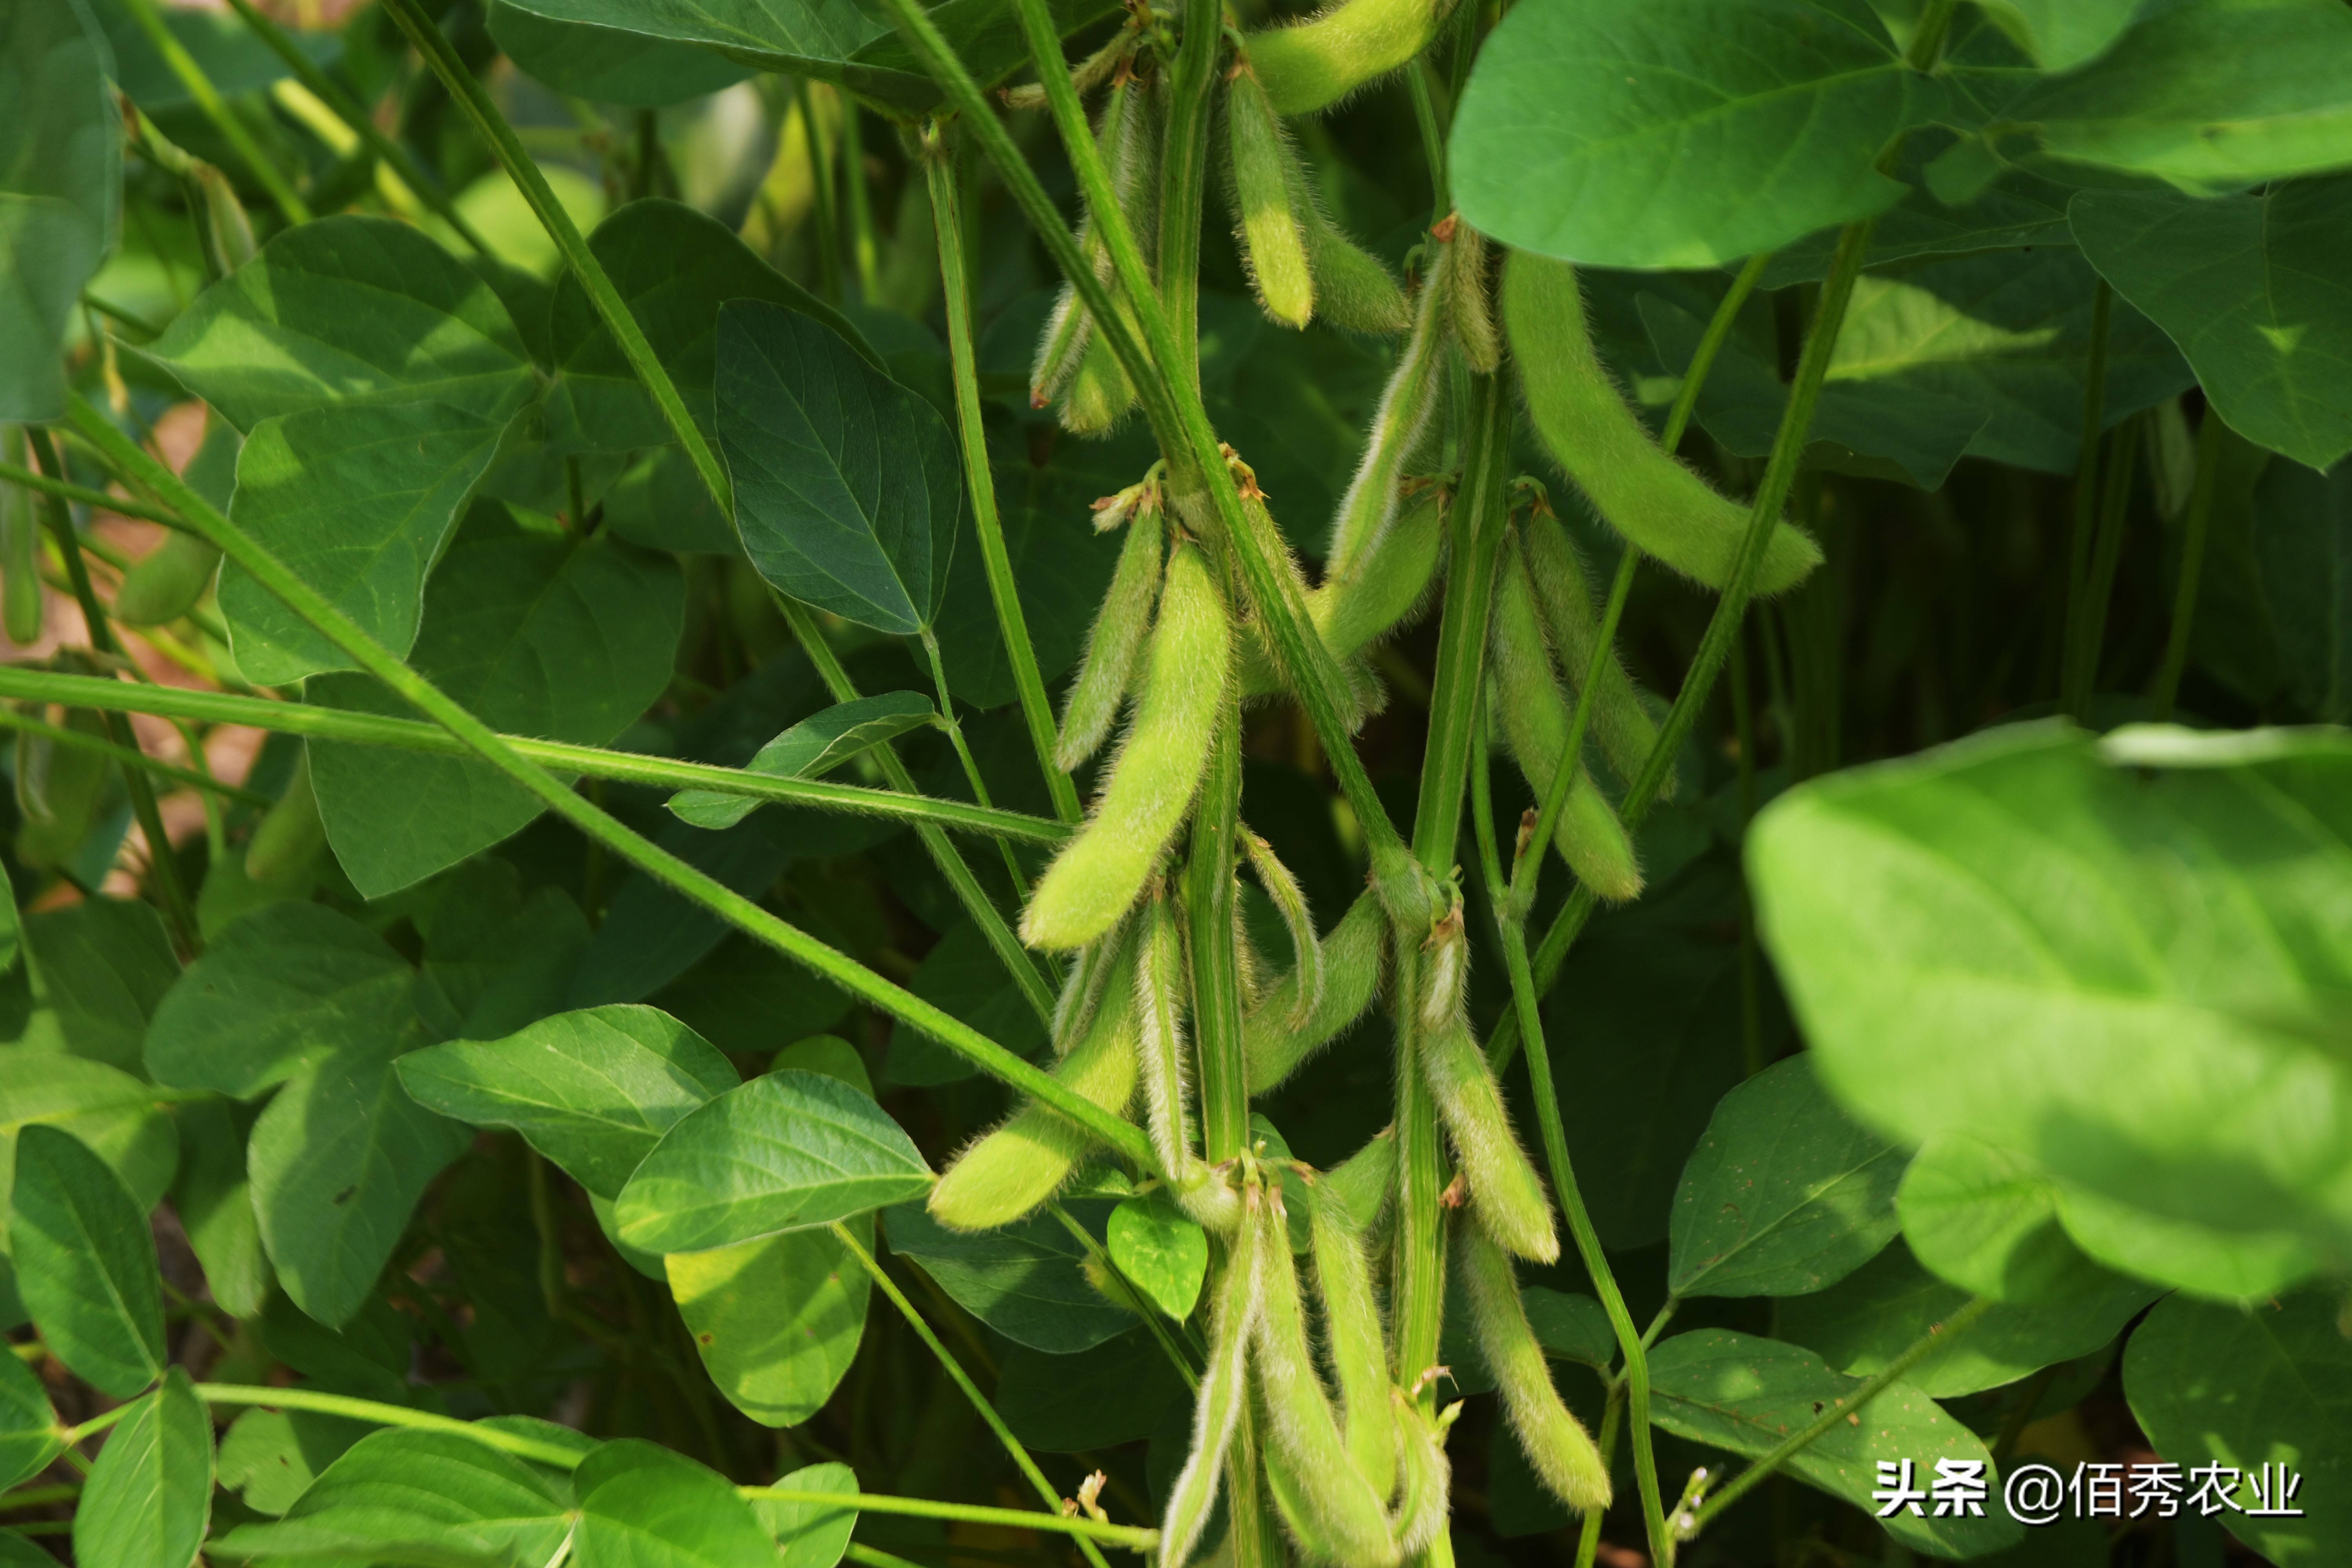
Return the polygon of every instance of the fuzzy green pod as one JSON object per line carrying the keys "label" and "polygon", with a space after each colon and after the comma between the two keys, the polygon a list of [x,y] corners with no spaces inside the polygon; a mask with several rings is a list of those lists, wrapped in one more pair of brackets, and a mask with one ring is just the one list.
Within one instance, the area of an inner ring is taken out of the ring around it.
{"label": "fuzzy green pod", "polygon": [[1293,1003],[1286,1022],[1294,1029],[1304,1027],[1321,1001],[1324,978],[1321,948],[1303,889],[1293,873],[1276,854],[1270,843],[1244,826],[1240,837],[1250,866],[1286,926],[1293,942]]}
{"label": "fuzzy green pod", "polygon": [[1309,1542],[1345,1568],[1384,1568],[1399,1559],[1378,1488],[1357,1467],[1343,1441],[1314,1364],[1279,1192],[1271,1192],[1260,1215],[1263,1280],[1260,1309],[1252,1344],[1252,1362],[1265,1415],[1271,1464],[1276,1456],[1288,1466],[1297,1502],[1309,1523],[1301,1531]]}
{"label": "fuzzy green pod", "polygon": [[1473,1203],[1493,1234],[1516,1255],[1547,1263],[1558,1258],[1559,1243],[1546,1192],[1515,1131],[1487,1059],[1472,1036],[1464,1009],[1468,949],[1457,908],[1435,925],[1423,956],[1424,986],[1415,1050]]}
{"label": "fuzzy green pod", "polygon": [[1056,1059],[1068,1055],[1093,1023],[1110,979],[1126,946],[1124,925],[1119,925],[1080,950],[1059,992],[1048,1026]]}
{"label": "fuzzy green pod", "polygon": [[1495,1381],[1515,1436],[1544,1486],[1561,1501],[1580,1514],[1608,1508],[1612,1495],[1608,1468],[1591,1435],[1559,1398],[1543,1352],[1527,1319],[1512,1263],[1474,1216],[1458,1216],[1454,1223],[1454,1249],[1474,1332]]}
{"label": "fuzzy green pod", "polygon": [[1490,375],[1500,364],[1500,341],[1493,317],[1489,274],[1489,247],[1483,234],[1454,214],[1434,229],[1445,241],[1437,264],[1444,273],[1443,289],[1449,332],[1472,373]]}
{"label": "fuzzy green pod", "polygon": [[1392,1128],[1383,1128],[1349,1157],[1320,1176],[1319,1184],[1340,1199],[1360,1233],[1369,1234],[1378,1223],[1395,1180],[1396,1142]]}
{"label": "fuzzy green pod", "polygon": [[1431,43],[1450,6],[1442,0],[1345,0],[1305,22],[1248,35],[1244,43],[1263,79],[1276,110],[1286,117],[1321,110],[1365,85],[1409,64]]}
{"label": "fuzzy green pod", "polygon": [[1325,1329],[1325,1343],[1339,1399],[1343,1441],[1349,1457],[1385,1503],[1397,1486],[1397,1440],[1386,1342],[1361,1231],[1342,1194],[1326,1180],[1309,1189],[1312,1253]]}
{"label": "fuzzy green pod", "polygon": [[148,626],[175,620],[194,607],[211,583],[222,553],[216,547],[193,535],[175,532],[130,569],[119,587],[112,605],[116,619],[127,626]]}
{"label": "fuzzy green pod", "polygon": [[1147,1127],[1162,1170],[1180,1176],[1196,1163],[1188,1122],[1189,1085],[1183,1026],[1188,974],[1182,934],[1171,900],[1163,888],[1156,888],[1150,899],[1139,934],[1135,974],[1136,1003],[1140,1026],[1139,1044]]}
{"label": "fuzzy green pod", "polygon": [[1373,551],[1397,514],[1400,482],[1406,463],[1427,432],[1441,386],[1440,363],[1447,315],[1440,269],[1434,269],[1417,304],[1413,324],[1374,415],[1360,463],[1335,516],[1325,556],[1326,575],[1347,575],[1358,560]]}
{"label": "fuzzy green pod", "polygon": [[[947,1169],[931,1191],[927,1205],[933,1217],[953,1229],[983,1231],[1014,1222],[1045,1204],[1067,1182],[1094,1144],[1090,1136],[1076,1123],[1045,1107],[1029,1104],[968,1146]],[[1134,1002],[1135,949],[1129,942],[1118,959],[1106,988],[1106,1000],[1078,1044],[1054,1067],[1053,1077],[1077,1094],[1108,1110],[1121,1111],[1134,1095],[1139,1076],[1140,1021]]]}
{"label": "fuzzy green pod", "polygon": [[1443,1434],[1436,1423],[1400,1389],[1394,1394],[1399,1441],[1401,1483],[1391,1528],[1402,1552],[1417,1557],[1430,1547],[1444,1531],[1449,1513],[1450,1464],[1443,1447]]}
{"label": "fuzzy green pod", "polygon": [[[1096,434],[1108,429],[1133,405],[1135,389],[1066,281],[1048,319],[1031,375],[1031,405],[1043,407],[1058,395],[1063,398],[1062,423],[1079,434]],[[1121,71],[1114,81],[1097,120],[1095,138],[1117,199],[1146,255],[1156,246],[1160,147],[1159,109],[1150,82]],[[1107,246],[1092,213],[1080,226],[1081,252],[1099,280],[1108,282],[1112,271]]]}
{"label": "fuzzy green pod", "polygon": [[310,774],[310,759],[307,745],[298,761],[285,793],[264,815],[248,842],[244,867],[249,879],[270,883],[302,868],[326,847],[327,838]]}
{"label": "fuzzy green pod", "polygon": [[[1504,738],[1538,799],[1546,799],[1561,762],[1573,716],[1554,674],[1528,574],[1515,543],[1507,540],[1497,578],[1491,626],[1489,705],[1501,720]],[[1575,780],[1559,817],[1553,843],[1575,874],[1602,898],[1618,902],[1639,895],[1643,883],[1633,841],[1580,758]]]}
{"label": "fuzzy green pod", "polygon": [[1336,655],[1351,655],[1415,618],[1417,611],[1428,602],[1444,547],[1450,493],[1443,483],[1420,484],[1400,505],[1397,514],[1367,552],[1359,554],[1342,572],[1329,573],[1307,598],[1309,616]]}
{"label": "fuzzy green pod", "polygon": [[206,163],[194,163],[190,171],[202,194],[204,212],[202,241],[223,272],[233,271],[253,258],[259,249],[250,220],[227,177],[219,169]]}
{"label": "fuzzy green pod", "polygon": [[1171,554],[1150,643],[1150,660],[1133,717],[1087,824],[1062,848],[1039,881],[1022,919],[1022,936],[1033,946],[1051,950],[1076,949],[1107,931],[1136,900],[1151,871],[1189,811],[1211,749],[1208,743],[1224,693],[1231,661],[1232,626],[1221,584],[1199,547],[1181,542]]}
{"label": "fuzzy green pod", "polygon": [[1300,978],[1296,969],[1270,986],[1244,1021],[1244,1045],[1251,1093],[1268,1093],[1309,1057],[1359,1018],[1378,994],[1386,950],[1388,919],[1374,893],[1367,889],[1318,943],[1323,981],[1320,997],[1302,1026],[1290,1025],[1301,994]]}
{"label": "fuzzy green pod", "polygon": [[1101,334],[1090,331],[1063,399],[1059,418],[1064,428],[1077,436],[1091,437],[1108,434],[1136,403],[1136,390],[1123,365]]}
{"label": "fuzzy green pod", "polygon": [[[1581,562],[1559,519],[1544,510],[1529,518],[1520,536],[1524,557],[1540,615],[1570,690],[1579,692],[1594,657],[1600,637],[1600,620]],[[1637,776],[1657,742],[1658,728],[1613,649],[1602,661],[1593,698],[1591,731],[1612,771],[1628,784]],[[1675,780],[1670,769],[1660,789],[1661,799],[1672,797]]]}
{"label": "fuzzy green pod", "polygon": [[[42,635],[44,603],[43,585],[37,571],[40,528],[34,494],[16,485],[0,484],[0,622],[11,641],[21,647],[38,642]],[[26,466],[27,442],[21,426],[0,426],[0,457],[20,468]]]}
{"label": "fuzzy green pod", "polygon": [[1161,1525],[1159,1561],[1160,1568],[1184,1568],[1198,1544],[1213,1509],[1224,1460],[1247,1399],[1247,1359],[1262,1297],[1262,1227],[1255,1219],[1260,1194],[1252,1187],[1244,1201],[1244,1217],[1233,1235],[1209,1325],[1210,1350],[1196,1397],[1192,1448],[1171,1489]]}
{"label": "fuzzy green pod", "polygon": [[1293,194],[1301,182],[1291,175],[1297,159],[1260,82],[1244,59],[1235,65],[1227,79],[1225,108],[1233,196],[1238,216],[1238,236],[1250,280],[1266,314],[1284,325],[1302,329],[1315,314],[1315,284],[1309,265],[1305,225]]}
{"label": "fuzzy green pod", "polygon": [[1307,265],[1315,283],[1318,311],[1328,324],[1365,334],[1391,335],[1406,331],[1412,320],[1412,305],[1392,272],[1382,262],[1362,248],[1312,205],[1310,197],[1304,223]]}
{"label": "fuzzy green pod", "polygon": [[[1724,497],[1658,445],[1628,404],[1593,349],[1575,269],[1568,264],[1515,250],[1506,258],[1502,290],[1503,313],[1529,415],[1553,458],[1612,526],[1642,550],[1709,587],[1721,588],[1730,578],[1748,522],[1748,508]],[[1757,594],[1777,594],[1804,578],[1822,560],[1819,546],[1802,531],[1784,522],[1777,524],[1753,584]]]}
{"label": "fuzzy green pod", "polygon": [[1137,504],[1128,512],[1127,533],[1114,574],[1089,633],[1083,658],[1066,698],[1055,754],[1056,766],[1072,772],[1098,749],[1117,719],[1150,626],[1161,574],[1164,531],[1161,511],[1155,500]]}
{"label": "fuzzy green pod", "polygon": [[1060,288],[1040,339],[1030,378],[1031,407],[1044,409],[1066,390],[1080,364],[1092,336],[1090,314],[1078,302],[1075,289],[1066,281]]}

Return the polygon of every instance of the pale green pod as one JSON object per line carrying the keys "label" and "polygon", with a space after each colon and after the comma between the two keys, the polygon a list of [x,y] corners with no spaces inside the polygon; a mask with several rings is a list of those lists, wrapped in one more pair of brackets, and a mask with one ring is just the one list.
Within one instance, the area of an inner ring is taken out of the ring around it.
{"label": "pale green pod", "polygon": [[1260,1215],[1263,1281],[1260,1310],[1252,1345],[1252,1358],[1271,1447],[1289,1465],[1298,1503],[1313,1523],[1307,1532],[1312,1542],[1345,1568],[1384,1568],[1399,1560],[1381,1499],[1374,1484],[1357,1467],[1343,1441],[1312,1358],[1287,1231],[1278,1197],[1273,1192]]}
{"label": "pale green pod", "polygon": [[1500,366],[1500,340],[1493,319],[1488,245],[1484,235],[1456,216],[1448,218],[1452,232],[1441,253],[1439,264],[1445,273],[1443,288],[1449,331],[1469,370],[1478,374],[1490,374]]}
{"label": "pale green pod", "polygon": [[[1578,552],[1556,516],[1541,513],[1529,518],[1521,535],[1525,560],[1539,612],[1570,691],[1580,694],[1599,643],[1600,619]],[[1644,764],[1659,736],[1656,724],[1613,649],[1601,662],[1600,678],[1595,686],[1591,731],[1612,771],[1629,786]],[[1659,797],[1672,798],[1675,774],[1668,769]]]}
{"label": "pale green pod", "polygon": [[1088,822],[1061,850],[1038,882],[1023,918],[1022,935],[1033,947],[1072,950],[1103,934],[1130,908],[1189,811],[1211,752],[1209,742],[1224,694],[1231,659],[1231,621],[1221,585],[1199,547],[1181,542],[1171,554],[1150,644],[1150,665],[1131,721]]}
{"label": "pale green pod", "polygon": [[[1720,588],[1728,581],[1748,528],[1750,509],[1719,495],[1702,478],[1660,448],[1593,351],[1575,270],[1568,264],[1513,250],[1505,260],[1502,291],[1503,314],[1530,417],[1553,458],[1611,525],[1643,551],[1707,586]],[[1818,545],[1801,531],[1778,522],[1753,583],[1757,594],[1777,594],[1804,578],[1822,559]]]}
{"label": "pale green pod", "polygon": [[327,838],[310,774],[310,760],[307,745],[299,760],[285,793],[264,815],[248,842],[245,861],[246,874],[254,881],[271,882],[301,869],[326,847]]}
{"label": "pale green pod", "polygon": [[1321,947],[1304,891],[1295,876],[1276,854],[1270,843],[1243,826],[1240,837],[1246,857],[1261,885],[1285,922],[1293,942],[1292,1005],[1286,1022],[1292,1029],[1303,1028],[1320,1003],[1324,982]]}
{"label": "pale green pod", "polygon": [[1315,284],[1318,312],[1328,324],[1361,333],[1391,335],[1406,331],[1412,320],[1412,305],[1396,278],[1384,263],[1360,247],[1321,212],[1309,205],[1304,224],[1307,265]]}
{"label": "pale green pod", "polygon": [[1396,1142],[1392,1128],[1383,1128],[1353,1154],[1318,1177],[1318,1184],[1340,1199],[1360,1232],[1369,1234],[1376,1225],[1395,1183]]}
{"label": "pale green pod", "polygon": [[[15,485],[0,484],[0,620],[12,642],[22,647],[39,642],[43,628],[44,595],[38,567],[40,527],[34,493]],[[0,457],[18,467],[26,467],[27,443],[21,426],[0,426]]]}
{"label": "pale green pod", "polygon": [[[1573,713],[1556,679],[1526,567],[1514,543],[1507,540],[1497,577],[1491,626],[1489,704],[1501,721],[1503,736],[1538,801],[1547,798],[1563,757]],[[1576,875],[1603,899],[1618,902],[1639,895],[1643,881],[1633,841],[1579,758],[1577,773],[1555,827],[1554,845]]]}
{"label": "pale green pod", "polygon": [[1457,1016],[1444,1026],[1420,1034],[1417,1054],[1473,1204],[1491,1234],[1516,1256],[1548,1264],[1559,1258],[1559,1239],[1545,1189],[1512,1126],[1500,1090],[1486,1058],[1463,1018]]}
{"label": "pale green pod", "polygon": [[1159,1568],[1184,1568],[1197,1546],[1214,1506],[1225,1458],[1247,1398],[1247,1359],[1262,1296],[1261,1226],[1255,1220],[1258,1193],[1252,1188],[1246,1201],[1247,1213],[1234,1231],[1209,1325],[1210,1351],[1196,1397],[1192,1447],[1185,1463],[1171,1488],[1160,1531]]}
{"label": "pale green pod", "polygon": [[1189,973],[1180,923],[1165,888],[1156,888],[1149,900],[1139,934],[1135,975],[1136,1004],[1140,1027],[1139,1044],[1147,1127],[1162,1171],[1181,1176],[1198,1162],[1192,1149],[1188,1116],[1189,1079],[1183,1025]]}
{"label": "pale green pod", "polygon": [[1343,1195],[1326,1179],[1310,1189],[1312,1254],[1325,1330],[1325,1343],[1339,1400],[1343,1442],[1353,1463],[1385,1503],[1397,1486],[1397,1441],[1386,1341],[1361,1232]]}
{"label": "pale green pod", "polygon": [[241,267],[257,253],[258,247],[250,220],[227,177],[218,169],[208,163],[194,163],[191,171],[202,193],[204,208],[204,241],[225,273]]}
{"label": "pale green pod", "polygon": [[1030,406],[1043,409],[1065,391],[1077,369],[1092,336],[1090,314],[1078,302],[1075,288],[1066,281],[1061,286],[1041,337],[1030,376]]}
{"label": "pale green pod", "polygon": [[1065,772],[1074,771],[1099,748],[1116,721],[1149,631],[1160,578],[1164,539],[1162,515],[1158,504],[1139,504],[1130,510],[1119,558],[1090,632],[1081,663],[1066,696],[1055,762]]}
{"label": "pale green pod", "polygon": [[1498,1391],[1512,1428],[1538,1479],[1555,1497],[1580,1514],[1608,1508],[1612,1490],[1606,1463],[1588,1431],[1562,1402],[1552,1381],[1547,1359],[1527,1319],[1512,1263],[1474,1216],[1459,1216],[1454,1223],[1454,1248],[1473,1330]]}
{"label": "pale green pod", "polygon": [[1076,369],[1065,392],[1059,416],[1061,426],[1076,436],[1093,437],[1108,433],[1135,405],[1137,395],[1132,381],[1101,333],[1090,331],[1078,357]]}
{"label": "pale green pod", "polygon": [[1275,110],[1286,117],[1321,110],[1364,86],[1407,65],[1430,44],[1450,6],[1442,0],[1345,0],[1304,23],[1247,35],[1244,44],[1265,83]]}
{"label": "pale green pod", "polygon": [[[930,1193],[928,1206],[933,1217],[953,1229],[985,1230],[1013,1223],[1042,1206],[1070,1179],[1094,1145],[1093,1138],[1071,1120],[1032,1103],[968,1146],[947,1169]],[[1081,1041],[1052,1069],[1055,1079],[1090,1102],[1115,1113],[1123,1110],[1135,1093],[1139,1069],[1139,1041],[1140,1024],[1133,998],[1134,949],[1130,942],[1118,960],[1105,993],[1110,1005],[1100,1006]]]}
{"label": "pale green pod", "polygon": [[1091,1026],[1126,942],[1123,924],[1080,950],[1057,996],[1048,1029],[1056,1058],[1066,1056]]}
{"label": "pale green pod", "polygon": [[1305,225],[1293,194],[1300,182],[1290,174],[1297,158],[1261,85],[1244,58],[1228,78],[1225,99],[1230,171],[1243,257],[1252,284],[1265,312],[1278,323],[1302,329],[1315,314],[1315,283],[1309,268]]}
{"label": "pale green pod", "polygon": [[1402,1552],[1416,1558],[1436,1542],[1447,1524],[1450,1496],[1450,1463],[1444,1450],[1443,1435],[1428,1415],[1400,1389],[1393,1394],[1399,1439],[1401,1483],[1391,1528]]}
{"label": "pale green pod", "polygon": [[194,536],[175,531],[124,574],[112,605],[115,619],[127,626],[143,626],[159,625],[177,619],[194,607],[210,584],[222,553],[216,547]]}
{"label": "pale green pod", "polygon": [[1320,998],[1302,1026],[1289,1024],[1302,992],[1296,969],[1269,987],[1244,1021],[1244,1043],[1251,1094],[1268,1093],[1307,1058],[1359,1018],[1378,994],[1386,951],[1388,919],[1377,898],[1368,889],[1318,943],[1323,980]]}
{"label": "pale green pod", "polygon": [[1373,550],[1395,517],[1404,464],[1421,442],[1438,401],[1441,354],[1446,318],[1441,268],[1435,268],[1422,292],[1412,326],[1376,409],[1360,463],[1335,516],[1325,558],[1326,575],[1348,575],[1357,560]]}
{"label": "pale green pod", "polygon": [[1449,493],[1444,485],[1433,482],[1422,486],[1400,504],[1397,514],[1371,545],[1339,572],[1327,572],[1324,581],[1307,597],[1309,616],[1336,655],[1349,656],[1412,620],[1429,599],[1444,543]]}

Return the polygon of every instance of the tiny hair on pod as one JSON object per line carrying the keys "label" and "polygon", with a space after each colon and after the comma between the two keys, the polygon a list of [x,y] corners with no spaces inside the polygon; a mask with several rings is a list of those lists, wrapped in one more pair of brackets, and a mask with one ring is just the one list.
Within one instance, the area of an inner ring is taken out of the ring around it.
{"label": "tiny hair on pod", "polygon": [[1453,1222],[1456,1262],[1474,1331],[1495,1382],[1514,1433],[1545,1489],[1580,1513],[1607,1509],[1612,1494],[1607,1466],[1588,1431],[1559,1398],[1542,1349],[1525,1314],[1513,1266],[1502,1249],[1484,1230],[1475,1214],[1457,1215]]}
{"label": "tiny hair on pod", "polygon": [[1423,955],[1424,988],[1413,1045],[1474,1205],[1488,1218],[1489,1227],[1515,1255],[1549,1264],[1559,1257],[1558,1238],[1546,1192],[1512,1126],[1492,1070],[1471,1032],[1464,1005],[1467,961],[1461,907],[1458,903],[1434,924]]}
{"label": "tiny hair on pod", "polygon": [[1248,1398],[1247,1370],[1249,1351],[1261,1306],[1263,1228],[1256,1216],[1265,1197],[1254,1184],[1242,1193],[1243,1219],[1231,1235],[1209,1321],[1209,1353],[1196,1397],[1191,1450],[1172,1486],[1160,1528],[1160,1568],[1184,1568],[1199,1543],[1215,1504],[1223,1462]]}

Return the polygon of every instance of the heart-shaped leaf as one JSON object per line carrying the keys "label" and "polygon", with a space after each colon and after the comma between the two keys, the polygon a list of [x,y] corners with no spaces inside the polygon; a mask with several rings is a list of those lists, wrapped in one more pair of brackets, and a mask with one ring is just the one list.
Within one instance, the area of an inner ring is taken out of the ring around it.
{"label": "heart-shaped leaf", "polygon": [[1160,1189],[1149,1195],[1123,1200],[1110,1215],[1107,1237],[1108,1253],[1118,1268],[1162,1312],[1180,1322],[1190,1316],[1205,1279],[1209,1250],[1204,1230]]}
{"label": "heart-shaped leaf", "polygon": [[739,525],[749,559],[765,580],[789,595],[884,632],[911,636],[934,623],[944,593],[961,508],[962,479],[953,437],[933,406],[866,363],[841,336],[803,313],[772,304],[743,300],[720,311],[716,376],[720,444],[732,477]]}
{"label": "heart-shaped leaf", "polygon": [[[915,692],[897,691],[853,700],[827,709],[793,725],[761,747],[745,766],[748,771],[785,778],[817,779],[866,750],[928,723],[937,711],[930,699]],[[681,819],[700,828],[721,829],[734,826],[761,804],[757,800],[706,790],[685,790],[672,796],[667,805]]]}
{"label": "heart-shaped leaf", "polygon": [[[704,1251],[671,1255],[663,1261],[667,1280],[712,1384],[737,1409],[769,1426],[788,1427],[805,1422],[825,1405],[848,1372],[862,1341],[872,1279],[829,1228],[794,1231]],[[860,1215],[848,1226],[871,1250],[872,1218]]]}

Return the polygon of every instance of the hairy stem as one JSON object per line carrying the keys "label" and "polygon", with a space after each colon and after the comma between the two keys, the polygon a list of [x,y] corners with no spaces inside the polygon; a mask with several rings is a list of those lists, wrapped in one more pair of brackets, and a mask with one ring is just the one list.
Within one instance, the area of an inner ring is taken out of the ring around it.
{"label": "hairy stem", "polygon": [[1097,1522],[1086,1517],[866,1493],[846,1493],[746,1485],[736,1489],[739,1496],[824,1508],[837,1508],[868,1513],[934,1519],[1047,1531],[1149,1552],[1158,1545],[1157,1530]]}
{"label": "hairy stem", "polygon": [[2198,433],[2191,494],[2185,517],[2179,580],[2165,653],[2152,689],[2153,716],[2158,722],[2170,719],[2188,658],[2215,494],[2223,423],[2209,405]]}

